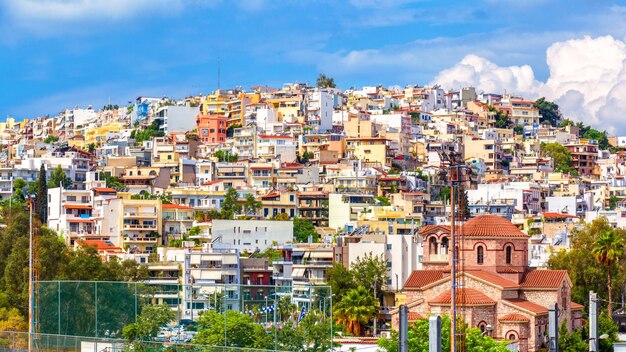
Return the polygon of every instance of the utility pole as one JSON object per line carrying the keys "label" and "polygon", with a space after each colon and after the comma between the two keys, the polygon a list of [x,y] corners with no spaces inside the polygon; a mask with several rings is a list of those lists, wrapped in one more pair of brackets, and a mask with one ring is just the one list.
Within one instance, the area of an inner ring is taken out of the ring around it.
{"label": "utility pole", "polygon": [[597,297],[597,293],[590,291],[589,294],[589,352],[596,352],[600,349],[598,347],[599,342],[598,337],[598,320]]}

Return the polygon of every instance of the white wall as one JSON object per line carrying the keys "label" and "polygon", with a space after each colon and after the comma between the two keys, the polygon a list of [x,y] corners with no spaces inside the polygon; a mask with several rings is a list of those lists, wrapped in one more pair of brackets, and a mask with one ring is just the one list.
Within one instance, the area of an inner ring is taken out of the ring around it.
{"label": "white wall", "polygon": [[251,220],[213,220],[212,225],[212,238],[214,241],[221,236],[221,242],[217,241],[214,245],[215,247],[230,248],[235,248],[241,251],[246,250],[252,252],[257,248],[261,251],[271,247],[275,241],[279,245],[293,242],[293,221]]}

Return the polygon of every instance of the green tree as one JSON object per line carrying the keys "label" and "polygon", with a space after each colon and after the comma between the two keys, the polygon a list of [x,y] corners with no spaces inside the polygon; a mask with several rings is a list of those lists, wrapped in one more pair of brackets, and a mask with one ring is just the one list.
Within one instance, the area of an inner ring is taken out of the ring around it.
{"label": "green tree", "polygon": [[554,127],[558,126],[561,119],[561,114],[559,110],[559,106],[552,102],[546,100],[544,96],[535,101],[534,105],[539,111],[541,115],[540,123],[547,123]]}
{"label": "green tree", "polygon": [[574,173],[575,170],[572,167],[572,158],[571,153],[568,148],[558,143],[554,142],[555,143],[542,143],[541,148],[541,152],[542,156],[548,156],[552,158],[554,169],[561,172],[566,173]]}
{"label": "green tree", "polygon": [[106,181],[105,182],[107,187],[118,190],[124,189],[124,185],[120,182],[118,177],[113,176],[107,173],[101,172],[100,175],[100,180]]}
{"label": "green tree", "polygon": [[337,304],[334,310],[334,313],[338,320],[337,322],[346,326],[346,332],[357,336],[361,336],[363,331],[363,326],[376,316],[380,307],[379,303],[371,294],[369,290],[362,286],[358,286],[357,288],[348,290],[343,298]]}
{"label": "green tree", "polygon": [[287,322],[278,332],[279,350],[298,352],[326,352],[331,350],[331,338],[330,320],[325,318],[318,311],[311,311],[297,324],[292,321]]}
{"label": "green tree", "polygon": [[[466,323],[460,321],[459,323],[464,332],[466,337],[465,346],[467,352],[480,352],[484,351],[491,352],[508,352],[506,341],[499,342],[488,336],[483,335],[481,331],[477,328],[468,327]],[[427,319],[421,319],[409,325],[408,332],[408,351],[425,352],[429,350],[429,324]],[[450,351],[451,324],[451,320],[447,315],[441,316],[441,335],[442,351]],[[378,346],[389,352],[398,352],[398,336],[397,331],[392,331],[392,338],[382,338],[378,340]]]}
{"label": "green tree", "polygon": [[381,206],[390,206],[391,204],[390,199],[385,196],[379,196],[375,198],[376,203]]}
{"label": "green tree", "polygon": [[239,202],[239,195],[234,187],[232,187],[227,190],[222,203],[221,217],[224,219],[233,219],[235,213],[241,212],[242,208],[241,204]]}
{"label": "green tree", "polygon": [[19,202],[24,202],[25,200],[25,193],[27,192],[29,184],[22,178],[18,178],[14,180],[13,185],[13,200]]}
{"label": "green tree", "polygon": [[293,217],[293,224],[294,230],[293,228],[294,237],[295,241],[299,243],[304,243],[308,242],[309,236],[311,236],[314,243],[319,241],[320,236],[317,232],[314,226],[308,219],[299,217]]}
{"label": "green tree", "polygon": [[[590,223],[586,223],[582,228],[573,230],[571,236],[571,241],[570,250],[566,251],[562,250],[553,254],[548,260],[548,268],[555,270],[567,270],[573,285],[571,293],[571,297],[573,301],[588,306],[588,292],[591,290],[597,292],[600,297],[608,297],[607,273],[606,269],[602,266],[598,264],[595,258],[592,254],[595,247],[595,243],[602,233],[609,231],[613,231],[622,239],[626,238],[626,230],[619,228],[613,229],[611,225],[606,218],[602,217]],[[619,260],[619,269],[614,266],[615,274],[611,278],[616,281],[613,287],[617,290],[616,294],[621,295],[624,291],[624,285],[626,282],[626,260]]]}
{"label": "green tree", "polygon": [[324,74],[319,74],[316,80],[316,84],[318,88],[335,88],[336,86],[334,79]]}
{"label": "green tree", "polygon": [[602,232],[594,242],[592,252],[597,262],[606,268],[607,276],[608,304],[608,312],[612,315],[612,273],[618,260],[624,255],[624,238],[618,234],[613,230],[607,230]]}
{"label": "green tree", "polygon": [[0,310],[0,331],[11,331],[26,332],[28,329],[28,324],[25,318],[18,309],[14,308],[10,308],[2,307]]}
{"label": "green tree", "polygon": [[164,137],[164,132],[160,128],[159,121],[155,120],[146,128],[142,130],[135,129],[131,133],[131,138],[134,138],[136,143],[141,145],[141,142],[150,140],[154,137]]}
{"label": "green tree", "polygon": [[332,289],[333,295],[337,298],[335,303],[337,303],[344,297],[348,291],[357,287],[354,277],[354,273],[342,264],[339,262],[334,262],[332,267],[326,271],[326,280],[328,284]]}
{"label": "green tree", "polygon": [[258,210],[262,207],[262,205],[261,201],[257,200],[252,194],[247,194],[247,195],[244,202],[243,208],[246,214],[253,213],[251,214],[256,214]]}
{"label": "green tree", "polygon": [[60,139],[57,136],[53,135],[49,135],[44,139],[44,143],[50,144],[58,141]]}
{"label": "green tree", "polygon": [[[194,344],[248,348],[254,348],[265,349],[273,347],[273,339],[269,336],[261,325],[255,323],[253,317],[234,310],[228,310],[223,315],[213,310],[210,310],[203,313],[198,319],[198,332],[193,341]],[[225,341],[225,334],[227,339]]]}
{"label": "green tree", "polygon": [[214,152],[214,156],[217,158],[219,162],[236,162],[238,159],[238,155],[234,153],[230,153],[226,151],[218,150]]}
{"label": "green tree", "polygon": [[492,106],[488,106],[489,111],[493,114],[494,124],[495,128],[507,128],[505,129],[513,128],[514,123],[511,120],[508,114],[503,113],[502,111],[497,109]]}
{"label": "green tree", "polygon": [[167,305],[163,304],[157,305],[148,305],[143,307],[141,312],[137,318],[137,322],[128,325],[124,327],[122,333],[125,339],[132,341],[144,341],[152,337],[156,336],[161,326],[162,326],[172,321],[176,318],[175,312]]}
{"label": "green tree", "polygon": [[48,197],[47,190],[46,171],[44,166],[45,165],[41,164],[38,182],[38,187],[36,195],[36,203],[35,208],[37,212],[39,219],[42,224],[45,224],[47,220],[47,211],[48,205],[47,201]]}
{"label": "green tree", "polygon": [[49,182],[47,184],[47,188],[54,188],[58,187],[69,188],[73,183],[72,179],[65,174],[60,164],[51,173]]}
{"label": "green tree", "polygon": [[370,252],[365,254],[363,257],[357,257],[351,265],[350,269],[353,273],[357,285],[370,289],[376,299],[380,299],[382,293],[382,289],[388,279],[387,272],[388,270],[387,263],[383,257],[383,255],[375,256]]}

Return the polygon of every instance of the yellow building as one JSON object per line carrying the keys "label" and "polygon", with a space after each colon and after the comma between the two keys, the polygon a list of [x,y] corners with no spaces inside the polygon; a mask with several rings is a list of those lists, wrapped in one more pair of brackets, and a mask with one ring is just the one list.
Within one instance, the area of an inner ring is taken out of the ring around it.
{"label": "yellow building", "polygon": [[303,119],[304,115],[303,110],[303,99],[300,97],[288,97],[290,98],[285,98],[267,99],[266,102],[272,105],[275,110],[277,114],[277,120],[280,122],[294,123],[295,122],[304,122]]}
{"label": "yellow building", "polygon": [[346,157],[362,160],[365,164],[383,166],[391,167],[393,156],[389,147],[389,141],[384,138],[346,138]]}
{"label": "yellow building", "polygon": [[130,199],[127,194],[120,194],[122,198],[112,199],[105,205],[104,214],[101,231],[103,235],[108,235],[114,243],[117,242],[121,248],[131,252],[151,252],[155,250],[157,246],[163,243],[161,238],[162,224],[162,204],[160,199],[149,200],[143,199]]}
{"label": "yellow building", "polygon": [[246,106],[259,103],[261,99],[261,95],[258,93],[246,93],[242,92],[238,93],[230,93],[218,90],[211,94],[207,95],[205,99],[201,103],[201,114],[207,115],[211,114],[224,115],[228,116],[227,122],[227,126],[238,125],[236,124],[243,125]]}

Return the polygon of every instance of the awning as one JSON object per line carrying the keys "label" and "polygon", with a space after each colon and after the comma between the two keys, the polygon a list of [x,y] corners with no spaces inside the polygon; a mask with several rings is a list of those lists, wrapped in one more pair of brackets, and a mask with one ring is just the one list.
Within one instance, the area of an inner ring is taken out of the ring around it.
{"label": "awning", "polygon": [[83,204],[64,204],[65,208],[70,209],[92,209],[92,207],[91,205]]}
{"label": "awning", "polygon": [[237,255],[225,255],[222,259],[222,264],[227,265],[237,265],[238,260]]}
{"label": "awning", "polygon": [[326,251],[324,252],[310,252],[309,258],[325,258],[332,259],[334,253]]}
{"label": "awning", "polygon": [[203,280],[221,280],[222,278],[222,271],[218,270],[204,270],[201,276]]}
{"label": "awning", "polygon": [[303,277],[305,272],[305,268],[294,268],[292,272],[292,277]]}
{"label": "awning", "polygon": [[68,219],[67,222],[72,223],[89,223],[94,221],[94,219],[86,219],[77,218],[73,219]]}
{"label": "awning", "polygon": [[304,251],[293,251],[292,254],[293,257],[299,257],[304,255]]}
{"label": "awning", "polygon": [[191,255],[190,262],[190,264],[194,265],[199,265],[201,262],[201,256],[199,255]]}

